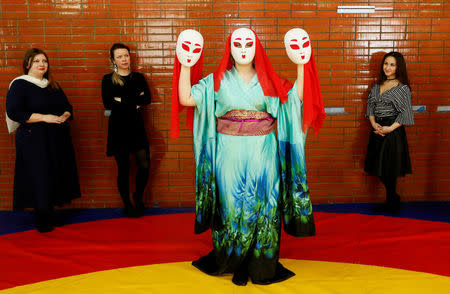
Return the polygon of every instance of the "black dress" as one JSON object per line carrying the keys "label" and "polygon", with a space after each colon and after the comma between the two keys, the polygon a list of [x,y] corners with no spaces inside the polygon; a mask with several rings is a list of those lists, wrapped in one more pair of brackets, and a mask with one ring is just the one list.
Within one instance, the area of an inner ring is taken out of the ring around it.
{"label": "black dress", "polygon": [[43,212],[52,210],[54,205],[61,205],[81,196],[80,188],[74,151],[68,122],[58,124],[41,122],[35,123],[25,123],[33,113],[61,115],[66,111],[72,113],[72,107],[62,89],[54,90],[49,87],[43,88],[23,79],[18,79],[13,82],[8,92],[6,106],[8,115],[11,119],[21,123],[16,134],[16,153],[13,210],[22,210],[26,208],[34,208]]}
{"label": "black dress", "polygon": [[407,139],[404,125],[410,125],[414,124],[413,113],[411,103],[411,92],[407,85],[400,84],[386,91],[380,96],[380,85],[376,84],[372,89],[369,95],[366,117],[375,116],[375,121],[382,126],[391,126],[395,121],[402,125],[384,136],[376,134],[372,131],[370,134],[366,157],[364,170],[372,175],[387,177],[401,177],[412,172]]}
{"label": "black dress", "polygon": [[[134,72],[126,76],[121,76],[124,82],[123,86],[113,84],[112,79],[112,73],[104,75],[102,82],[102,98],[105,109],[111,110],[111,114],[109,118],[107,146],[107,155],[112,156],[125,153],[132,153],[144,149],[149,150],[149,145],[140,109],[137,109],[136,106],[148,105],[151,101],[151,95],[145,77],[140,73]],[[113,97],[121,97],[121,102],[116,101]]]}

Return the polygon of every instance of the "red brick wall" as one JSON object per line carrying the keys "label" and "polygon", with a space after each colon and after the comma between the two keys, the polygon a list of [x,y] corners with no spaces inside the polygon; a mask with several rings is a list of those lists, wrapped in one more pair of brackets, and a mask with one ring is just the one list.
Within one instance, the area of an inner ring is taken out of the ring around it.
{"label": "red brick wall", "polygon": [[[398,50],[406,56],[413,92],[413,105],[426,105],[426,111],[415,114],[416,125],[407,128],[414,173],[400,180],[398,189],[404,200],[450,200],[450,186],[449,113],[437,112],[437,106],[450,106],[450,4],[446,1],[419,0],[371,1],[275,1],[248,0],[221,1],[75,0],[1,0],[0,8],[0,209],[11,209],[15,153],[13,136],[7,134],[4,119],[5,97],[10,80],[20,74],[20,66],[25,49],[35,46],[47,50],[55,78],[60,82],[75,109],[75,119],[72,124],[72,135],[76,150],[83,197],[73,203],[70,207],[116,207],[122,205],[115,187],[116,168],[112,159],[105,156],[107,124],[100,95],[100,83],[102,75],[110,71],[108,49],[113,42],[122,41],[133,49],[135,69],[146,74],[153,96],[153,103],[143,111],[151,143],[152,172],[145,198],[148,206],[192,206],[194,202],[192,138],[190,132],[184,129],[177,141],[169,140],[172,63],[177,34],[182,30],[189,28],[200,30],[205,39],[205,75],[215,70],[223,52],[225,36],[238,26],[250,26],[257,32],[274,66],[279,73],[293,80],[296,70],[286,56],[283,44],[284,35],[290,28],[301,27],[309,32],[316,55],[325,108],[345,107],[345,115],[328,116],[318,137],[308,136],[306,153],[311,194],[314,203],[333,202],[365,202],[380,201],[383,197],[383,190],[378,180],[365,174],[362,169],[369,129],[364,114],[369,84],[374,80],[382,52]],[[377,9],[374,14],[337,14],[337,5],[375,5]]]}

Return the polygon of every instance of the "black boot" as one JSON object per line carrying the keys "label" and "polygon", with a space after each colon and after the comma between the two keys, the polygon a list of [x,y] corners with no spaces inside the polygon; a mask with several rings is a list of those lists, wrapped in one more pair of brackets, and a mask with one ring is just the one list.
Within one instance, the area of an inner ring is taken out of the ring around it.
{"label": "black boot", "polygon": [[143,195],[139,195],[136,193],[133,194],[134,203],[135,201],[136,211],[137,217],[140,217],[144,215],[145,208],[143,200]]}
{"label": "black boot", "polygon": [[54,228],[52,222],[52,214],[49,212],[43,212],[35,211],[35,218],[36,228],[40,233],[44,233],[53,231]]}

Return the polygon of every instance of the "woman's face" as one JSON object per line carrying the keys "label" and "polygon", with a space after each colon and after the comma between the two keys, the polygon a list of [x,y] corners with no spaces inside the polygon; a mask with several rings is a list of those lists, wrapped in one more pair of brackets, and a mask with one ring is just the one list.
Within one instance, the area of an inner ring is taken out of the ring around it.
{"label": "woman's face", "polygon": [[124,48],[122,48],[114,50],[114,57],[113,62],[117,65],[118,69],[123,70],[129,70],[130,66],[130,55],[128,50]]}
{"label": "woman's face", "polygon": [[388,79],[391,79],[396,77],[396,71],[397,67],[396,60],[393,56],[389,56],[384,60],[383,69],[383,70],[385,74]]}
{"label": "woman's face", "polygon": [[47,59],[44,54],[39,54],[34,56],[29,65],[28,74],[29,75],[37,78],[42,79],[45,73],[47,72],[48,68],[48,63]]}

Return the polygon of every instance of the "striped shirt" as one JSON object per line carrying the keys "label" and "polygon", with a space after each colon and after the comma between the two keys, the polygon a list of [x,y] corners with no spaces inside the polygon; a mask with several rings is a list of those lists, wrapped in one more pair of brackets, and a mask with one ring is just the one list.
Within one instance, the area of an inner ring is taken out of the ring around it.
{"label": "striped shirt", "polygon": [[380,96],[380,85],[376,84],[371,90],[368,99],[366,117],[372,116],[379,117],[385,117],[394,116],[396,117],[395,121],[403,125],[414,125],[414,120],[411,102],[411,93],[410,88],[406,85],[400,84],[386,91]]}

